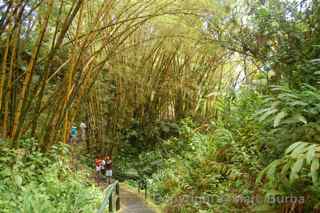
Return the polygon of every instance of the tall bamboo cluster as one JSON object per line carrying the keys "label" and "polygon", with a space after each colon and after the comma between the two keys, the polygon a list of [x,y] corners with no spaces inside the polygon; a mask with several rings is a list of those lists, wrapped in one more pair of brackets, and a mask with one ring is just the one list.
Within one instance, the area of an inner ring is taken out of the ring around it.
{"label": "tall bamboo cluster", "polygon": [[[2,138],[12,139],[15,143],[23,134],[35,137],[41,141],[44,149],[48,147],[53,143],[59,141],[67,141],[69,136],[70,128],[76,120],[81,110],[86,110],[82,105],[87,102],[89,91],[93,88],[101,72],[109,72],[108,62],[117,52],[119,47],[142,25],[152,18],[161,14],[166,6],[166,2],[157,3],[153,0],[143,1],[118,1],[114,0],[106,1],[72,0],[68,1],[64,0],[59,1],[47,0],[30,1],[26,0],[15,1],[11,0],[4,3],[1,7],[0,33],[1,37],[0,44],[0,64],[0,122],[1,128],[0,133]],[[95,108],[89,107],[89,110],[96,110]],[[89,101],[89,106],[95,104]]]}
{"label": "tall bamboo cluster", "polygon": [[[107,74],[101,73],[100,78],[101,87],[96,87],[90,94],[94,100],[100,102],[99,109],[104,116],[100,117],[100,125],[98,129],[102,129],[102,134],[107,138],[111,138],[112,144],[117,140],[120,129],[129,128],[133,121],[137,121],[144,126],[156,121],[170,120],[175,121],[188,116],[198,117],[202,119],[208,119],[215,115],[215,104],[219,91],[223,91],[233,83],[229,80],[233,77],[230,66],[226,65],[231,56],[227,51],[209,44],[199,44],[201,37],[197,40],[193,40],[181,33],[173,32],[174,25],[167,29],[163,26],[162,32],[155,23],[149,23],[137,30],[120,46],[119,51],[108,61],[111,68]],[[91,119],[91,126],[96,126],[95,119]],[[106,147],[101,142],[97,142],[99,147]],[[209,45],[210,51],[206,50]]]}
{"label": "tall bamboo cluster", "polygon": [[[59,1],[49,0],[10,0],[1,5],[0,12],[2,16],[0,20],[0,137],[12,140],[15,145],[21,136],[32,136],[40,141],[44,150],[54,143],[60,141],[67,142],[70,135],[70,128],[82,122],[87,123],[89,139],[87,143],[88,151],[105,147],[109,140],[119,136],[120,130],[127,127],[133,119],[145,124],[159,120],[176,120],[188,116],[196,116],[206,118],[214,115],[215,93],[227,87],[234,75],[230,71],[232,66],[225,66],[231,55],[219,46],[208,43],[208,39],[202,35],[205,5],[201,8],[188,8],[188,6],[202,5],[197,1],[183,2],[176,0],[145,0],[141,1],[123,0],[96,1],[84,0],[63,0]],[[107,146],[113,148],[114,141]]]}

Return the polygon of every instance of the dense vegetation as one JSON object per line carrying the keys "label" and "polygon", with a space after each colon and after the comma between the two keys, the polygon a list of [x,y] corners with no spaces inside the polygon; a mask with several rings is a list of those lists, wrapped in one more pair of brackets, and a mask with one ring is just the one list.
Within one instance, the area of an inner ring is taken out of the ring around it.
{"label": "dense vegetation", "polygon": [[[150,180],[154,195],[166,200],[172,204],[168,208],[184,209],[188,212],[193,212],[199,209],[215,212],[235,211],[239,209],[252,212],[271,211],[281,207],[284,212],[289,210],[293,205],[295,210],[304,208],[305,212],[310,212],[319,203],[319,157],[317,149],[317,140],[315,136],[319,133],[317,128],[319,123],[312,121],[313,117],[308,118],[309,112],[306,108],[316,105],[319,101],[319,93],[309,87],[302,93],[277,87],[277,91],[285,91],[274,98],[286,99],[284,106],[278,105],[278,109],[272,113],[273,108],[265,101],[274,97],[264,97],[249,89],[242,89],[232,101],[225,103],[220,120],[210,123],[204,128],[191,123],[184,124],[179,138],[171,139],[165,143],[164,149],[174,146],[179,148],[172,153],[161,154],[167,159],[162,162],[164,166],[155,173]],[[289,105],[304,104],[300,109],[294,109],[294,112],[287,111],[285,117],[283,112]],[[300,204],[298,199],[304,199]],[[192,199],[192,196],[199,199]]]}
{"label": "dense vegetation", "polygon": [[[109,154],[113,156],[115,178],[123,180],[130,178],[147,180],[154,201],[160,205],[164,212],[257,212],[261,211],[300,212],[320,212],[320,119],[320,3],[315,0],[245,0],[241,1],[171,0],[111,0],[107,1],[71,0],[56,1],[52,0],[0,0],[0,178],[0,208],[6,212],[79,212],[93,212],[101,200],[101,191],[93,186],[88,176],[92,171],[84,165],[91,167],[96,156]],[[71,127],[86,124],[86,129],[72,146],[61,145],[70,141]],[[76,172],[74,166],[82,163]]]}
{"label": "dense vegetation", "polygon": [[19,141],[21,145],[18,149],[12,149],[8,144],[4,142],[0,144],[1,155],[0,160],[0,204],[1,212],[7,213],[16,212],[24,212],[28,213],[43,212],[66,212],[91,212],[99,207],[102,200],[102,192],[89,181],[90,170],[84,168],[74,173],[68,163],[70,160],[68,146],[62,144],[54,145],[49,152],[45,155],[39,151],[39,147],[36,141],[27,139]]}

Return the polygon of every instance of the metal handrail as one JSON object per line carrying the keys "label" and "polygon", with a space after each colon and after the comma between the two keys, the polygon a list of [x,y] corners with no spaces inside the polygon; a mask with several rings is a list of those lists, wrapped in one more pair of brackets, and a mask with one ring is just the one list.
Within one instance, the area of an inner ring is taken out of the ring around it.
{"label": "metal handrail", "polygon": [[116,211],[120,210],[120,186],[118,181],[115,181],[115,182],[108,186],[105,191],[105,196],[103,201],[100,207],[97,212],[98,213],[104,213],[104,212],[108,205],[109,207],[109,212],[113,212],[113,192],[117,193],[116,194]]}

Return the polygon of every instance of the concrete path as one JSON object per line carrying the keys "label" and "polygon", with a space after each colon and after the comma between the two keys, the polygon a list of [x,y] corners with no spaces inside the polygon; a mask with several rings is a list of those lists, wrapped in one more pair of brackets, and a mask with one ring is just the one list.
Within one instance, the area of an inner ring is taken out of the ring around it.
{"label": "concrete path", "polygon": [[127,187],[120,186],[120,192],[121,204],[121,208],[120,213],[156,213],[156,211],[154,210],[146,204],[144,200],[135,193],[126,188]]}

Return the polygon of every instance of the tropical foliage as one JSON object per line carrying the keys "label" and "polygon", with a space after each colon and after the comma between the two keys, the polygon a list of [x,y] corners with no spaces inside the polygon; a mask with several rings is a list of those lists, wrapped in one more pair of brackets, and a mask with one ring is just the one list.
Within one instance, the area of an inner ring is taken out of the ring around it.
{"label": "tropical foliage", "polygon": [[98,207],[103,198],[100,190],[92,185],[89,181],[88,176],[91,175],[89,170],[83,170],[75,173],[68,165],[70,160],[67,156],[69,152],[69,146],[58,144],[52,147],[48,154],[45,155],[39,151],[39,146],[36,141],[29,139],[19,141],[20,145],[18,149],[11,149],[8,142],[1,142],[0,149],[2,154],[0,158],[0,204],[1,212],[24,212],[28,213],[41,212],[90,212]]}
{"label": "tropical foliage", "polygon": [[[96,209],[101,197],[100,190],[90,186],[91,180],[86,173],[92,173],[84,165],[92,167],[95,158],[102,155],[113,155],[115,178],[120,179],[145,179],[149,182],[154,199],[161,204],[165,212],[232,212],[239,209],[245,212],[269,211],[292,212],[320,212],[319,166],[320,138],[320,87],[320,3],[316,0],[213,0],[95,0],[0,0],[0,208],[6,212],[91,212]],[[81,132],[75,136],[70,133],[81,124]],[[71,171],[80,163],[79,171]],[[70,147],[63,144],[74,142]]]}

